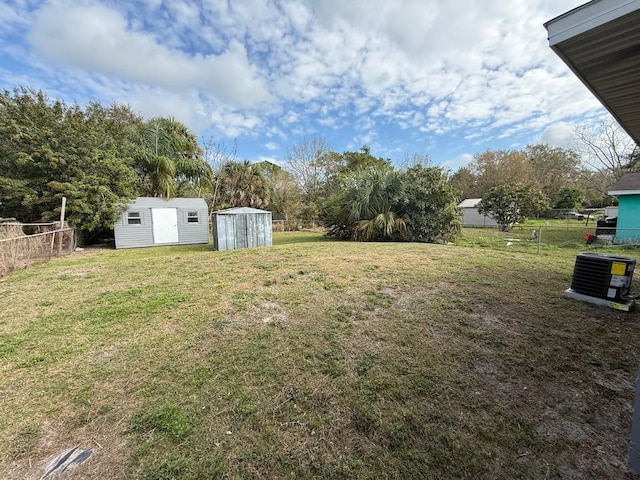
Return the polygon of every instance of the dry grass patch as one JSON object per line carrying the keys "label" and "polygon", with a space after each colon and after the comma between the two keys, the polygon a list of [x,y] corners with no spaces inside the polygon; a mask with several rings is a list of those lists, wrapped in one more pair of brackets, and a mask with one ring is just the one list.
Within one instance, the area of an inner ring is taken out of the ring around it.
{"label": "dry grass patch", "polygon": [[74,473],[79,478],[498,478],[627,478],[625,460],[640,333],[637,314],[613,312],[561,297],[569,282],[575,255],[571,252],[549,256],[421,244],[372,244],[325,242],[319,235],[281,234],[272,248],[217,253],[204,246],[96,252],[18,271],[4,282],[8,294],[0,297],[0,308],[12,314],[0,318],[0,391],[0,477],[29,479],[52,454],[78,444],[96,449],[96,455]]}

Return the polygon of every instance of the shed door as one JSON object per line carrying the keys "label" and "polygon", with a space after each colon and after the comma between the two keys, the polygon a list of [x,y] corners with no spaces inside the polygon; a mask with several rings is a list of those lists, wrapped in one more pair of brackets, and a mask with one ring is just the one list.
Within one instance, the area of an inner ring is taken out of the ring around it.
{"label": "shed door", "polygon": [[153,235],[155,245],[157,244],[177,243],[179,239],[178,230],[177,209],[173,208],[151,208],[152,215]]}

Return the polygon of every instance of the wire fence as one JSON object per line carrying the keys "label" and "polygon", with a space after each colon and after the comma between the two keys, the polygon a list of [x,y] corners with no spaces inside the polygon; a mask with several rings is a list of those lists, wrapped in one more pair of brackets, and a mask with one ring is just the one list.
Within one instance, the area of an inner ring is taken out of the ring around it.
{"label": "wire fence", "polygon": [[568,225],[564,226],[558,225],[537,225],[533,226],[517,225],[507,232],[502,232],[495,228],[463,228],[460,234],[456,239],[456,245],[476,246],[495,249],[507,249],[539,254],[557,249],[596,250],[636,249],[640,247],[640,228],[618,228],[596,227],[595,222],[592,226]]}
{"label": "wire fence", "polygon": [[[26,267],[29,263],[39,260],[46,260],[56,256],[62,256],[70,254],[75,249],[75,234],[73,228],[56,228],[55,224],[0,224],[0,271],[1,278],[13,270]],[[27,235],[23,232],[26,226],[37,230],[48,229],[50,230]],[[9,238],[2,238],[10,235],[16,235]]]}
{"label": "wire fence", "polygon": [[297,219],[286,220],[278,219],[274,219],[272,222],[272,232],[289,232],[293,231],[314,230],[320,228],[322,228],[322,224],[315,220]]}

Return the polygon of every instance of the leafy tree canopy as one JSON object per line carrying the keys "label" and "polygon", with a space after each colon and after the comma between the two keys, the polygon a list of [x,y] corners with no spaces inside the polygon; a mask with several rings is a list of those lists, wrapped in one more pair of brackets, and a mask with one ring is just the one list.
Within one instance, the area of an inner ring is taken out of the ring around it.
{"label": "leafy tree canopy", "polygon": [[503,231],[507,231],[516,223],[521,221],[530,216],[538,214],[544,211],[548,208],[548,199],[544,193],[532,185],[514,184],[504,184],[492,188],[482,199],[477,207],[479,212],[483,214],[489,215],[495,219]]}
{"label": "leafy tree canopy", "polygon": [[92,102],[84,110],[77,105],[67,105],[63,102],[51,100],[40,91],[21,87],[0,93],[0,216],[14,217],[22,221],[53,220],[58,218],[62,196],[67,197],[67,219],[82,231],[89,232],[109,228],[113,223],[115,203],[124,202],[135,197],[138,179],[132,167],[134,150],[133,135],[142,120],[127,107],[116,104],[106,108]]}
{"label": "leafy tree canopy", "polygon": [[560,191],[558,195],[558,199],[554,205],[554,208],[559,209],[575,209],[581,206],[585,198],[584,190],[578,188],[570,187],[563,187]]}
{"label": "leafy tree canopy", "polygon": [[270,193],[261,167],[257,164],[246,161],[241,162],[229,161],[223,165],[215,180],[217,188],[217,197],[214,204],[215,208],[247,207],[260,208],[264,208],[269,205],[270,197]]}
{"label": "leafy tree canopy", "polygon": [[405,170],[395,171],[390,165],[380,164],[351,172],[343,177],[343,193],[328,204],[326,222],[328,226],[328,235],[356,240],[406,240],[430,242],[449,239],[459,229],[459,217],[456,210],[456,197],[454,189],[449,185],[446,173],[440,167],[428,167],[418,164]]}

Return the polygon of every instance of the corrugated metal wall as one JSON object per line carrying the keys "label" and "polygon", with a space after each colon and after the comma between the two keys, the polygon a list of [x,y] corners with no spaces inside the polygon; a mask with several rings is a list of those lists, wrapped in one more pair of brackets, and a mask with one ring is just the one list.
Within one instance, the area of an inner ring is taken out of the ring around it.
{"label": "corrugated metal wall", "polygon": [[215,250],[222,251],[241,248],[249,248],[267,246],[272,246],[272,213],[266,211],[263,213],[220,213],[214,214],[212,219],[213,227],[213,247]]}

